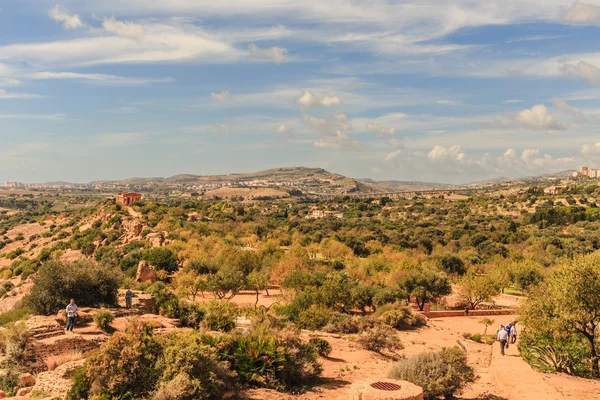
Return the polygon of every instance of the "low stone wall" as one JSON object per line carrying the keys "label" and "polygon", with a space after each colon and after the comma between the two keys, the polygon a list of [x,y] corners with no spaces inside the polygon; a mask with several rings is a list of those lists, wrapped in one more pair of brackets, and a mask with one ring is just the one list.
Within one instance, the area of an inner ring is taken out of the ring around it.
{"label": "low stone wall", "polygon": [[465,310],[459,310],[437,311],[422,312],[426,317],[431,319],[434,318],[451,317],[474,316],[483,316],[506,315],[512,315],[516,313],[515,310],[503,309],[501,310],[469,310],[468,312]]}

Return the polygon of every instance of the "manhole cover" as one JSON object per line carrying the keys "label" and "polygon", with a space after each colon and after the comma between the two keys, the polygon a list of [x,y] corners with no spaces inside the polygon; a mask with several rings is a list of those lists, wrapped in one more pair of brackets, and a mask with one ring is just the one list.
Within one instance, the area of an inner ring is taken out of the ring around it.
{"label": "manhole cover", "polygon": [[371,384],[371,387],[378,390],[391,391],[396,391],[401,389],[401,386],[393,383],[385,382],[376,382]]}

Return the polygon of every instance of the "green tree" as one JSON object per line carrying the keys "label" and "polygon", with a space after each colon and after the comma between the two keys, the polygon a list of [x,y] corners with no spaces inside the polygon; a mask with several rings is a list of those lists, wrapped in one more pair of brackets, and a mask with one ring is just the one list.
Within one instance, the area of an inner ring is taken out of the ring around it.
{"label": "green tree", "polygon": [[79,306],[96,307],[104,305],[110,306],[117,303],[117,293],[119,285],[119,275],[113,268],[87,260],[82,260],[74,262],[65,263],[58,261],[50,261],[42,265],[34,280],[34,285],[29,296],[25,300],[26,304],[36,313],[46,315],[54,314],[60,309],[66,306],[72,297]]}
{"label": "green tree", "polygon": [[163,270],[169,272],[175,272],[178,268],[178,261],[176,255],[169,249],[165,247],[158,247],[156,248],[151,248],[144,251],[142,258],[158,270]]}
{"label": "green tree", "polygon": [[452,290],[450,282],[445,274],[428,270],[418,269],[409,272],[399,283],[400,285],[410,297],[414,297],[420,310],[422,311],[426,302],[451,294]]}
{"label": "green tree", "polygon": [[460,297],[468,304],[471,309],[476,309],[477,306],[485,302],[490,302],[495,295],[499,293],[499,287],[490,275],[481,275],[469,274],[462,278],[458,285],[458,292]]}
{"label": "green tree", "polygon": [[599,365],[600,359],[599,351],[600,341],[600,252],[576,258],[572,261],[558,266],[539,287],[533,290],[522,310],[524,321],[529,329],[544,331],[554,336],[569,334],[580,336],[587,340],[590,352],[591,373],[595,377],[600,377]]}

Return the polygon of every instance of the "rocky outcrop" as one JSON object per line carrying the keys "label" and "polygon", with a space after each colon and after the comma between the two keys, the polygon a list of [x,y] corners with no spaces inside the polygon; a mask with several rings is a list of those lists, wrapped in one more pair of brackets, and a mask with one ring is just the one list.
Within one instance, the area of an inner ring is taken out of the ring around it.
{"label": "rocky outcrop", "polygon": [[155,282],[157,279],[156,272],[155,268],[143,260],[139,262],[138,267],[136,274],[136,282]]}
{"label": "rocky outcrop", "polygon": [[163,246],[165,242],[163,233],[151,233],[146,236],[146,237],[149,241],[151,247],[159,247]]}

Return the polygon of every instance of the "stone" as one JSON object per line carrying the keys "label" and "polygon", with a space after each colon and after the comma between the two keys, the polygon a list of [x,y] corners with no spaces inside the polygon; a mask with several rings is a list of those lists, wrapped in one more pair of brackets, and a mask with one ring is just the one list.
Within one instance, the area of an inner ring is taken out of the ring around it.
{"label": "stone", "polygon": [[405,381],[390,379],[369,379],[357,382],[352,385],[351,391],[353,400],[424,400],[423,389],[409,382]]}
{"label": "stone", "polygon": [[159,247],[163,246],[164,242],[164,237],[162,233],[151,233],[146,236],[149,242],[151,247]]}
{"label": "stone", "polygon": [[156,272],[155,268],[147,263],[147,262],[143,260],[139,262],[138,267],[136,274],[136,282],[155,282],[157,279]]}
{"label": "stone", "polygon": [[22,387],[27,387],[35,385],[36,381],[36,380],[31,374],[27,373],[24,373],[19,376],[18,385],[19,387],[24,388]]}
{"label": "stone", "polygon": [[28,395],[33,389],[33,387],[25,387],[27,388],[23,388],[19,390],[18,389],[17,396],[22,397],[24,397]]}
{"label": "stone", "polygon": [[3,391],[0,390],[0,399],[6,398],[7,396],[7,394]]}

